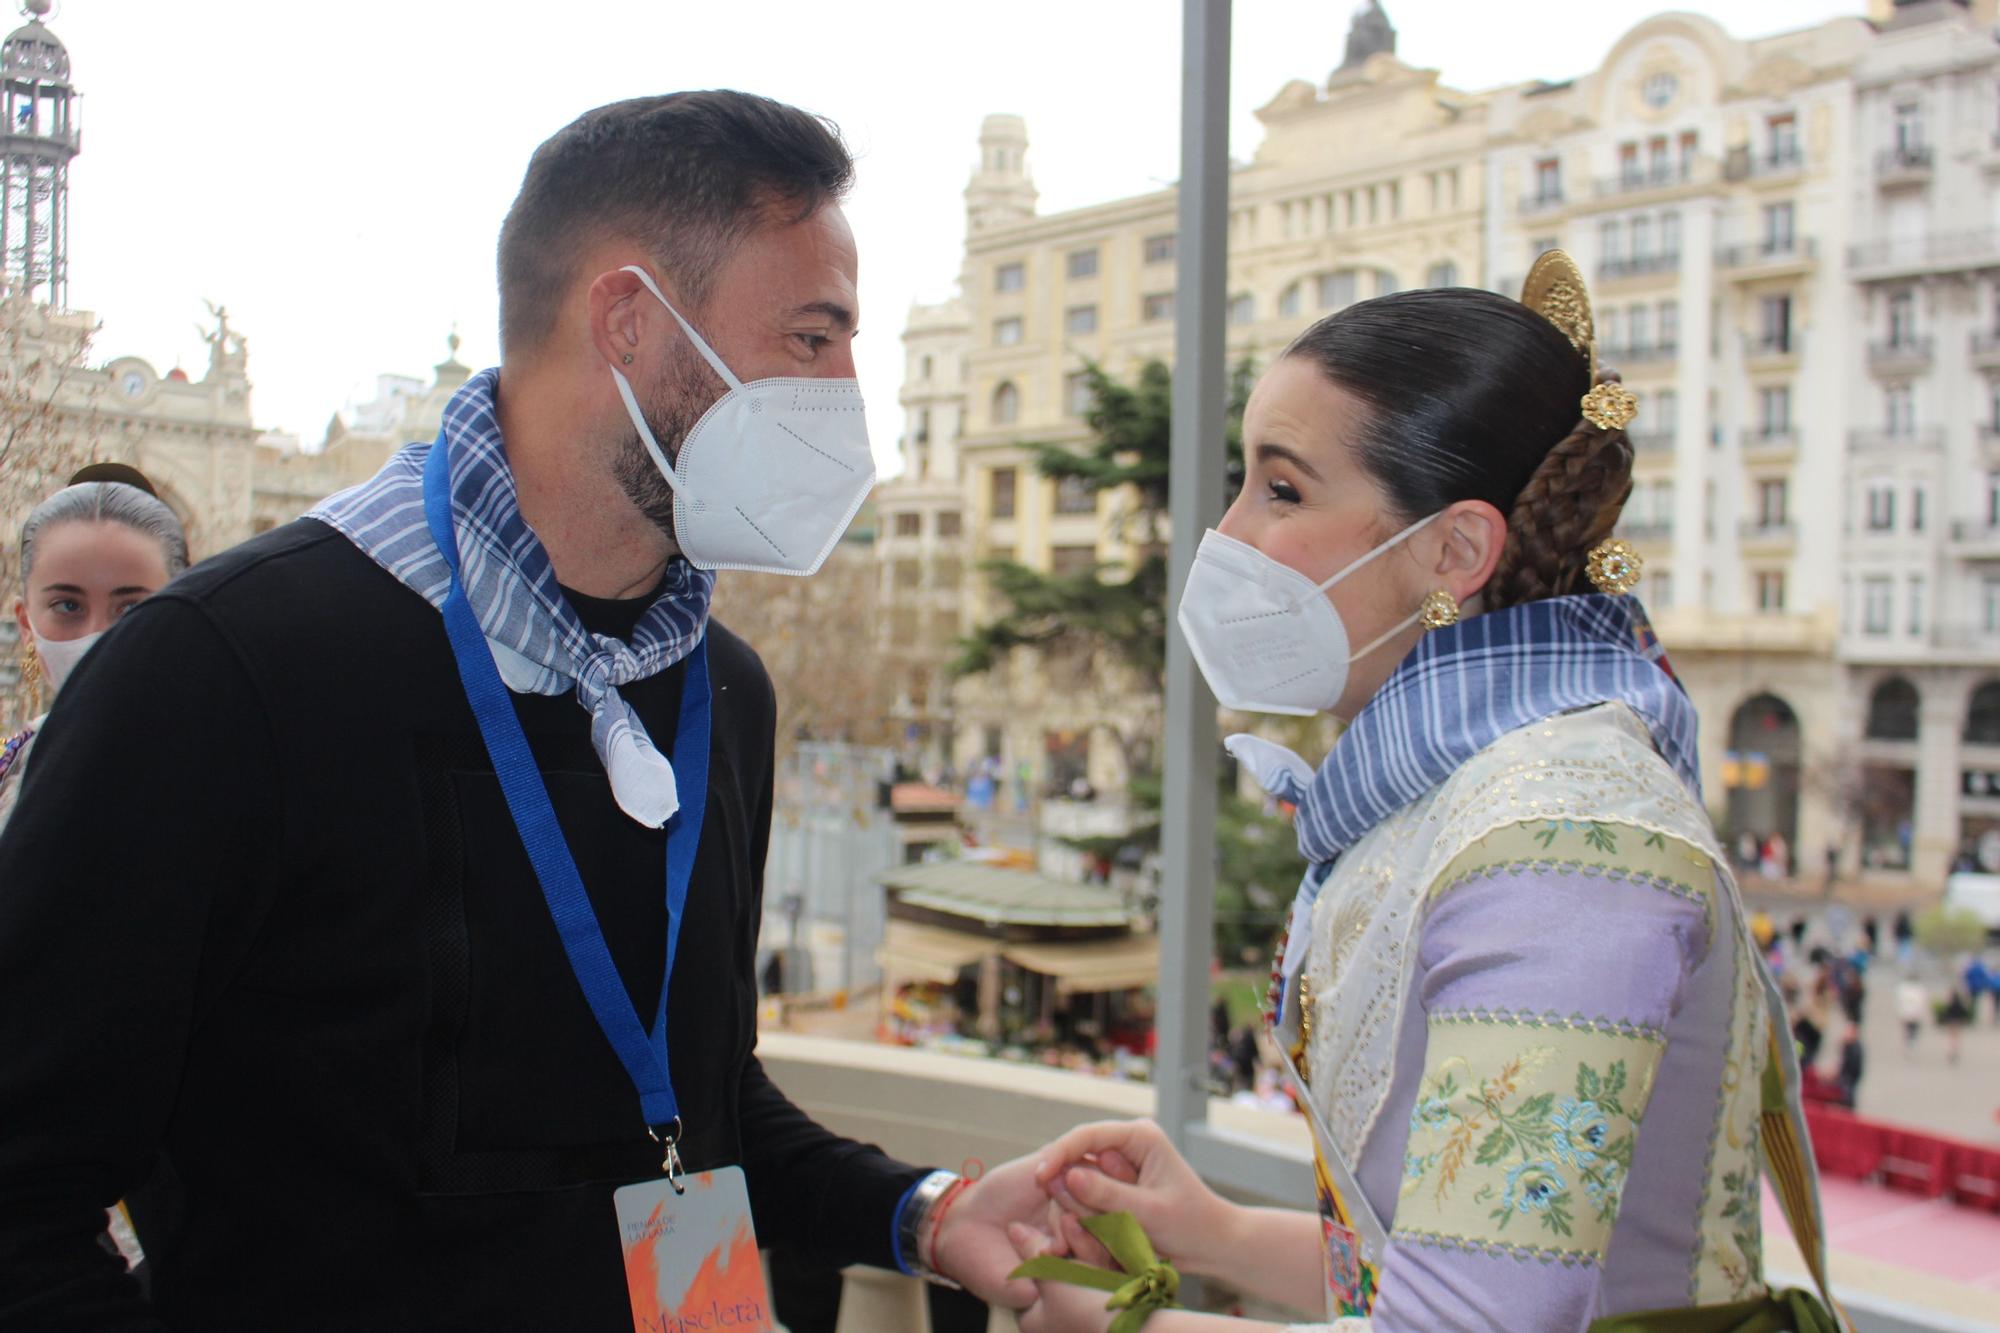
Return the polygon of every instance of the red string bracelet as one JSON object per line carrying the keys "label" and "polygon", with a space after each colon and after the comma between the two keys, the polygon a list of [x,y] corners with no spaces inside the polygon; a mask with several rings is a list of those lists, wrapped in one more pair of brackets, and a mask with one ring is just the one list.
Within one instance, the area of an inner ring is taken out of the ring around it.
{"label": "red string bracelet", "polygon": [[940,1199],[936,1207],[936,1215],[930,1226],[929,1246],[930,1254],[924,1258],[923,1267],[933,1273],[942,1272],[936,1261],[936,1245],[942,1233],[947,1211],[960,1195],[984,1175],[984,1164],[977,1159],[967,1159],[962,1165],[960,1176]]}

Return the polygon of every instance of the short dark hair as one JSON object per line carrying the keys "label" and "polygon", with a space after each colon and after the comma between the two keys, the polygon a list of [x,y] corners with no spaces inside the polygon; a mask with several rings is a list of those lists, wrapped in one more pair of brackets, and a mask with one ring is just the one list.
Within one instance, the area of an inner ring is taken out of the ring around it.
{"label": "short dark hair", "polygon": [[535,152],[499,235],[498,268],[503,350],[526,351],[538,345],[553,327],[579,251],[596,233],[627,233],[643,243],[683,297],[697,308],[707,297],[715,272],[773,208],[795,223],[844,196],[853,178],[853,161],[832,121],[758,95],[713,89],[626,100],[588,111],[542,144]]}
{"label": "short dark hair", "polygon": [[[1468,499],[1486,500],[1508,519],[1508,535],[1499,565],[1483,593],[1486,610],[1582,590],[1588,551],[1611,531],[1630,492],[1633,455],[1623,430],[1601,430],[1581,417],[1581,400],[1592,384],[1588,363],[1550,321],[1519,302],[1474,288],[1412,290],[1360,302],[1312,325],[1287,349],[1366,404],[1369,418],[1349,443],[1365,472],[1383,489],[1399,527]],[[1597,379],[1617,379],[1608,368]]]}

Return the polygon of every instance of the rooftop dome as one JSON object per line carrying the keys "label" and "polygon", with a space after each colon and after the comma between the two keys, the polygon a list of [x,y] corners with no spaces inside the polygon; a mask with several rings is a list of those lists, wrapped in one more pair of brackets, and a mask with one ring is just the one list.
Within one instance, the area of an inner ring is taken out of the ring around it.
{"label": "rooftop dome", "polygon": [[0,47],[0,67],[7,75],[23,79],[36,79],[42,82],[67,82],[70,74],[69,56],[63,44],[41,21],[51,9],[51,0],[26,0],[23,9],[30,21],[9,35]]}

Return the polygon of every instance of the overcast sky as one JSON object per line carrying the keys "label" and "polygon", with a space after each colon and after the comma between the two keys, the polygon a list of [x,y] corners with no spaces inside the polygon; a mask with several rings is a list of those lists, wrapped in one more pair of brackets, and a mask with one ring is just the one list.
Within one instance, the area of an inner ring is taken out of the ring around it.
{"label": "overcast sky", "polygon": [[[860,247],[863,338],[857,353],[878,456],[894,468],[901,325],[909,302],[950,296],[964,239],[962,197],[983,115],[1000,110],[1026,116],[1042,210],[1059,210],[1154,189],[1178,173],[1179,5],[1175,0],[851,0],[850,4],[671,0],[423,0],[337,5],[290,0],[61,0],[49,24],[69,48],[83,101],[84,151],[73,169],[73,301],[103,319],[98,356],[133,355],[200,376],[207,355],[196,331],[204,297],[224,303],[248,339],[257,423],[320,441],[329,415],[387,371],[428,374],[456,322],[471,366],[497,361],[493,256],[496,231],[533,147],[582,111],[619,98],[692,87],[730,86],[772,95],[835,118],[860,160],[850,212]],[[1668,6],[1643,0],[1577,0],[1510,6],[1486,0],[1386,0],[1404,58],[1467,90],[1588,72],[1631,25]],[[1251,112],[1293,77],[1320,82],[1340,60],[1352,5],[1344,0],[1237,0],[1234,27],[1232,152],[1247,158],[1260,130]],[[1862,0],[1698,0],[1738,36],[1758,36],[1864,10]]]}

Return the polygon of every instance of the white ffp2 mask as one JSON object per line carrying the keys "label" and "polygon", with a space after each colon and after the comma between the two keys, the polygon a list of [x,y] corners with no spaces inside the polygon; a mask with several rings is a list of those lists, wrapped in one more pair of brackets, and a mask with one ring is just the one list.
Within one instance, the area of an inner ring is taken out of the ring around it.
{"label": "white ffp2 mask", "polygon": [[103,637],[103,630],[68,640],[51,640],[35,631],[33,635],[36,653],[40,660],[44,678],[47,682],[51,699],[58,693],[76,665],[97,641]]}
{"label": "white ffp2 mask", "polygon": [[666,308],[728,388],[687,433],[671,463],[650,429],[625,374],[611,366],[625,408],[655,464],[674,492],[675,539],[683,555],[696,567],[807,575],[818,571],[871,489],[875,476],[858,381],[851,378],[769,378],[743,383],[667,300],[649,273],[635,266],[626,266]]}
{"label": "white ffp2 mask", "polygon": [[1251,546],[1211,528],[1198,547],[1176,616],[1203,676],[1220,702],[1233,710],[1307,716],[1333,708],[1346,688],[1350,666],[1415,623],[1420,613],[1414,613],[1361,649],[1352,652],[1346,626],[1326,591],[1356,570],[1405,541],[1435,518],[1436,514],[1415,523],[1320,583]]}

